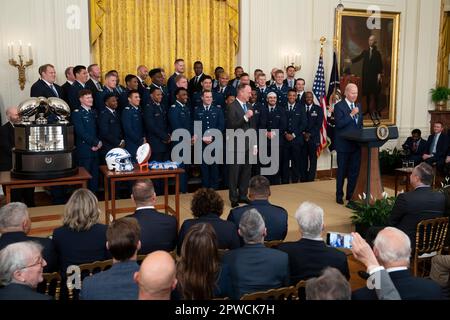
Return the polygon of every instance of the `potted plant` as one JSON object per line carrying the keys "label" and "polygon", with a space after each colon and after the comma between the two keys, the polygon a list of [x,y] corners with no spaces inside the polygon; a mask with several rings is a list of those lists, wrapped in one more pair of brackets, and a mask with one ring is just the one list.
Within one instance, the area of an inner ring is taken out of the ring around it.
{"label": "potted plant", "polygon": [[[355,231],[361,234],[361,236],[365,237],[367,230],[371,227],[381,227],[387,225],[388,219],[390,215],[395,202],[396,197],[389,197],[387,193],[383,191],[383,196],[381,199],[377,199],[371,203],[366,201],[366,194],[359,195],[361,202],[355,202],[353,209],[353,214],[351,217],[352,224],[355,225]],[[373,200],[372,196],[369,197]]]}
{"label": "potted plant", "polygon": [[436,106],[436,110],[441,111],[446,110],[447,106],[448,97],[450,94],[450,89],[446,87],[441,86],[430,90],[431,96],[432,101],[434,102]]}
{"label": "potted plant", "polygon": [[403,151],[396,148],[392,149],[394,150],[388,149],[380,150],[379,155],[380,173],[386,175],[394,175],[395,173],[395,168],[398,168],[402,166]]}

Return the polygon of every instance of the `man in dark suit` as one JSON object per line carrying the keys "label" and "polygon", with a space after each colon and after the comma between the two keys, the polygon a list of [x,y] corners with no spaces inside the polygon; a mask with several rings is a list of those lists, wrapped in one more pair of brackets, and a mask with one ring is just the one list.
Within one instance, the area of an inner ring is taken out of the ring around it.
{"label": "man in dark suit", "polygon": [[381,90],[381,78],[383,71],[383,65],[381,55],[376,46],[376,37],[372,34],[368,40],[369,48],[363,51],[356,57],[350,60],[353,64],[363,59],[362,72],[362,86],[363,94],[366,98],[367,104],[367,110],[371,115],[375,112],[379,114],[382,106],[379,105],[379,97]]}
{"label": "man in dark suit", "polygon": [[73,66],[70,66],[65,69],[66,82],[61,86],[64,94],[64,99],[68,104],[69,102],[68,98],[69,96],[69,92],[72,85],[76,80],[74,75],[73,72]]}
{"label": "man in dark suit", "polygon": [[48,264],[44,267],[44,272],[53,272],[58,270],[56,252],[52,240],[48,238],[31,237],[27,235],[31,229],[31,222],[26,205],[19,202],[11,202],[0,208],[0,250],[1,250],[10,244],[18,242],[30,241],[34,241],[40,244],[43,248],[42,256]]}
{"label": "man in dark suit", "polygon": [[[14,125],[20,123],[21,119],[18,113],[18,108],[14,106],[6,109],[6,116],[8,120],[4,125],[0,127],[0,171],[8,171],[13,168],[12,157],[12,149],[15,145],[14,130]],[[11,202],[22,202],[26,203],[28,207],[35,207],[34,196],[34,188],[23,188],[19,189],[15,189],[11,190]],[[2,186],[4,195],[6,193],[6,188]]]}
{"label": "man in dark suit", "polygon": [[302,157],[300,161],[301,173],[301,182],[311,182],[315,180],[317,165],[317,149],[320,144],[320,128],[322,127],[324,114],[322,109],[319,105],[315,105],[313,99],[313,93],[309,91],[305,93],[305,103],[303,107],[306,113],[307,122],[305,130],[303,132],[303,137],[305,142],[302,149]]}
{"label": "man in dark suit", "polygon": [[214,77],[213,83],[213,87],[211,88],[215,89],[219,86],[220,82],[220,76],[225,70],[220,66],[219,66],[215,68],[214,73],[215,79]]}
{"label": "man in dark suit", "polygon": [[349,269],[345,253],[334,248],[327,246],[321,237],[324,227],[323,217],[324,213],[322,208],[310,202],[303,202],[297,210],[295,216],[302,236],[300,240],[293,242],[287,242],[279,245],[278,249],[287,253],[289,257],[291,285],[296,285],[299,281],[319,276],[325,267],[330,267],[337,268],[347,279],[350,279]]}
{"label": "man in dark suit", "polygon": [[82,90],[87,89],[86,84],[87,80],[88,82],[89,75],[87,71],[85,66],[79,65],[74,67],[73,72],[76,80],[72,85],[69,91],[68,99],[68,103],[70,107],[72,113],[75,109],[79,109],[81,106],[79,98],[79,92]]}
{"label": "man in dark suit", "polygon": [[[149,77],[151,78],[152,82],[149,88],[149,94],[151,94],[152,90],[150,89],[155,88],[160,90],[162,94],[162,98],[161,103],[166,110],[169,106],[169,93],[167,88],[164,84],[164,79],[163,75],[162,70],[161,68],[156,68],[149,71]],[[149,102],[150,103],[151,102],[151,98],[150,97]]]}
{"label": "man in dark suit", "polygon": [[232,289],[233,293],[231,298],[238,299],[245,294],[260,291],[287,286],[289,282],[289,265],[288,256],[286,253],[273,249],[264,246],[264,239],[267,232],[263,218],[256,209],[250,209],[243,214],[239,224],[239,234],[243,237],[245,244],[243,247],[226,252],[223,258],[223,264],[228,267],[230,274]]}
{"label": "man in dark suit", "polygon": [[250,161],[252,156],[256,158],[257,152],[256,132],[254,132],[256,125],[253,118],[254,113],[250,106],[247,104],[251,95],[251,89],[249,85],[239,85],[237,89],[237,95],[236,100],[227,107],[226,116],[226,125],[227,129],[237,130],[242,129],[246,135],[249,134],[249,139],[243,138],[244,142],[240,139],[235,143],[237,137],[234,132],[229,136],[227,131],[227,143],[226,147],[227,153],[227,162],[229,164],[229,196],[232,208],[238,206],[238,202],[247,202],[248,185],[251,175],[251,166]]}
{"label": "man in dark suit", "polygon": [[228,85],[229,79],[229,75],[225,72],[224,72],[220,74],[219,81],[219,85],[213,90],[216,94],[216,100],[217,106],[221,106],[225,111],[227,105],[225,101],[226,100],[228,96],[236,96],[236,89],[232,86]]}
{"label": "man in dark suit", "polygon": [[88,66],[87,70],[89,75],[89,79],[86,83],[86,88],[90,90],[93,94],[94,99],[97,95],[97,93],[103,91],[103,87],[100,81],[101,79],[101,70],[99,65],[97,64],[92,64]]}
{"label": "man in dark suit", "polygon": [[34,83],[31,87],[30,93],[30,97],[43,97],[47,98],[52,97],[57,97],[65,100],[64,91],[60,86],[55,83],[56,79],[56,72],[54,66],[50,64],[46,64],[39,67],[39,73],[41,78]]}
{"label": "man in dark suit", "polygon": [[212,104],[219,107],[220,109],[223,105],[218,104],[218,100],[219,94],[215,91],[213,91],[212,84],[212,79],[209,75],[205,75],[201,83],[201,90],[193,93],[191,100],[190,101],[192,114],[193,112],[194,114],[197,107],[201,107],[203,106],[202,95],[203,97],[203,92],[208,91],[212,93],[213,100]]}
{"label": "man in dark suit", "polygon": [[136,212],[128,217],[136,218],[140,226],[141,232],[140,240],[141,242],[141,248],[138,254],[146,254],[158,250],[171,251],[175,249],[177,242],[177,222],[174,216],[158,212],[154,208],[156,201],[156,194],[151,180],[147,179],[143,180],[137,180],[134,184],[132,190],[132,198],[136,205]]}
{"label": "man in dark suit", "polygon": [[288,215],[286,210],[279,206],[273,205],[269,202],[270,192],[270,182],[265,176],[255,176],[250,179],[249,186],[249,197],[250,203],[244,206],[232,209],[229,214],[227,220],[233,222],[238,228],[243,214],[250,209],[257,209],[263,218],[267,229],[267,232],[264,239],[268,241],[277,240],[284,240],[286,236],[288,227]]}
{"label": "man in dark suit", "polygon": [[438,170],[442,172],[444,166],[449,146],[448,135],[446,135],[444,131],[444,127],[442,122],[436,121],[433,126],[433,134],[429,136],[425,147],[425,151],[422,158],[425,162],[431,165],[436,164]]}
{"label": "man in dark suit", "polygon": [[[441,287],[436,283],[428,279],[413,277],[408,269],[411,252],[411,246],[408,236],[400,230],[392,227],[387,227],[379,232],[374,242],[374,253],[381,265],[385,268],[389,275],[402,300],[438,300],[443,299]],[[376,300],[377,296],[375,290],[364,287],[353,292],[352,299],[357,300]]]}
{"label": "man in dark suit", "polygon": [[149,75],[149,71],[147,67],[145,65],[141,65],[137,67],[138,88],[138,91],[141,99],[140,102],[140,106],[142,107],[146,106],[149,102],[150,96],[148,85],[147,85],[146,81]]}
{"label": "man in dark suit", "polygon": [[194,71],[195,75],[189,82],[189,90],[190,98],[196,92],[198,92],[202,90],[202,86],[201,84],[203,80],[206,75],[203,72],[203,65],[201,61],[197,61],[195,62],[194,63]]}
{"label": "man in dark suit", "polygon": [[348,84],[345,90],[345,94],[346,98],[337,103],[334,108],[335,122],[335,148],[337,152],[337,160],[338,164],[336,184],[336,202],[343,205],[343,189],[344,179],[347,178],[347,186],[346,199],[350,202],[352,198],[359,172],[361,153],[359,145],[355,142],[346,139],[342,135],[362,130],[363,120],[359,110],[359,106],[356,102],[358,94],[358,87],[354,84]]}
{"label": "man in dark suit", "polygon": [[298,78],[295,82],[295,87],[294,87],[297,93],[297,102],[302,103],[300,104],[305,104],[306,100],[305,89],[305,80],[302,78]]}
{"label": "man in dark suit", "polygon": [[[181,74],[184,74],[185,70],[185,63],[183,59],[176,59],[174,63],[174,67],[175,71],[169,78],[167,82],[168,91],[169,93],[169,97],[175,97],[175,92],[177,88],[176,83],[176,77]],[[169,101],[172,105],[175,100],[176,99]]]}
{"label": "man in dark suit", "polygon": [[426,141],[421,138],[421,133],[420,129],[414,129],[411,133],[411,137],[408,137],[404,144],[402,146],[403,150],[407,153],[406,160],[410,161],[414,161],[414,166],[416,166],[422,161],[422,157],[426,150]]}
{"label": "man in dark suit", "polygon": [[243,72],[244,74],[244,71],[242,67],[240,66],[236,66],[234,72],[235,76],[236,77],[230,80],[229,79],[228,85],[233,87],[237,89],[237,88],[240,83],[240,77]]}
{"label": "man in dark suit", "polygon": [[433,180],[433,170],[431,166],[423,162],[414,168],[410,176],[410,183],[414,190],[406,193],[399,194],[396,200],[388,221],[388,225],[398,228],[407,234],[410,239],[412,248],[415,249],[416,233],[417,225],[421,220],[431,219],[443,216],[445,209],[445,197],[443,193],[433,191],[431,187]]}
{"label": "man in dark suit", "polygon": [[80,293],[80,299],[85,300],[136,300],[138,297],[138,286],[133,278],[135,272],[139,271],[139,266],[136,261],[137,259],[137,253],[141,246],[140,237],[140,228],[136,219],[126,217],[114,221],[109,225],[106,234],[107,241],[106,246],[113,258],[113,264],[110,269],[97,273],[90,277],[86,277],[83,281],[82,289]]}
{"label": "man in dark suit", "polygon": [[291,89],[295,88],[295,80],[296,82],[295,75],[295,71],[296,73],[295,67],[291,65],[286,68],[286,79],[284,79],[283,84],[288,86]]}
{"label": "man in dark suit", "polygon": [[0,257],[2,273],[0,293],[0,300],[51,300],[53,297],[35,292],[38,284],[43,281],[42,274],[46,263],[41,254],[42,249],[40,245],[31,241],[29,242],[20,242],[11,244],[0,251]]}
{"label": "man in dark suit", "polygon": [[119,99],[119,113],[121,114],[123,110],[127,105],[128,107],[128,95],[129,91],[133,90],[137,91],[139,87],[139,81],[136,75],[129,74],[125,77],[126,89],[120,94]]}
{"label": "man in dark suit", "polygon": [[[301,176],[301,161],[303,160],[301,156],[302,148],[305,142],[303,133],[307,127],[307,117],[305,108],[301,103],[296,102],[297,94],[295,89],[290,89],[288,92],[288,101],[285,106],[287,122],[286,129],[281,139],[284,139],[283,158],[283,163],[281,163],[281,179],[283,184],[286,184],[292,181],[292,183],[297,183]],[[292,166],[292,174],[290,169],[289,162]]]}

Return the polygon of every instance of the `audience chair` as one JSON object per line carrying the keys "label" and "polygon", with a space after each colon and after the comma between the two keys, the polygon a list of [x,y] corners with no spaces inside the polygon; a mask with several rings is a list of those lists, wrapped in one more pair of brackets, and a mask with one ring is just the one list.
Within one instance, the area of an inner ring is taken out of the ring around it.
{"label": "audience chair", "polygon": [[[149,254],[142,254],[137,256],[137,262],[140,266],[141,265],[143,261],[147,256]],[[169,253],[173,258],[176,262],[178,259],[178,258],[176,250],[172,250],[174,251],[170,251]]]}
{"label": "audience chair", "polygon": [[272,248],[276,247],[284,242],[282,241],[284,240],[273,240],[271,241],[265,241],[264,244],[267,248]]}
{"label": "audience chair", "polygon": [[[412,266],[411,266],[414,276],[419,276],[424,277],[426,272],[426,265],[430,265],[431,258],[436,255],[441,253],[446,237],[448,228],[449,218],[447,217],[439,217],[441,218],[430,219],[421,221],[417,226],[416,233],[416,247],[413,256]],[[429,267],[428,272],[429,274]]]}
{"label": "audience chair", "polygon": [[53,296],[55,300],[59,300],[60,298],[61,282],[62,280],[60,275],[57,271],[52,273],[43,273],[43,277],[44,281],[38,285],[38,291],[41,292],[45,293],[46,295]]}
{"label": "audience chair", "polygon": [[300,280],[295,286],[298,300],[306,300],[306,294],[305,290],[306,286],[306,280]]}
{"label": "audience chair", "polygon": [[243,295],[240,300],[298,300],[297,294],[297,290],[295,286],[288,286],[290,287],[285,287],[274,289],[272,289],[265,291],[256,292]]}

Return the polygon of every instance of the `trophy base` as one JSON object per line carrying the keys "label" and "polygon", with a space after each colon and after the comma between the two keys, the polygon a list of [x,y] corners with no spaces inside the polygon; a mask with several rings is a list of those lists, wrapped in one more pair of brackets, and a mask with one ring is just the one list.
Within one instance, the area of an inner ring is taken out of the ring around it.
{"label": "trophy base", "polygon": [[74,151],[38,152],[34,152],[18,150],[13,150],[13,168],[11,171],[11,175],[13,178],[31,180],[40,180],[62,178],[72,176],[78,173],[78,167],[75,166],[74,155]]}

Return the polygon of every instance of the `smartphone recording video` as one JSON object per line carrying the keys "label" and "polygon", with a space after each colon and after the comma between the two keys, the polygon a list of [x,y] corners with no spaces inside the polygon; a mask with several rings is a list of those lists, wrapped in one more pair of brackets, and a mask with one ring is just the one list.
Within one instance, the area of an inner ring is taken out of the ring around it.
{"label": "smartphone recording video", "polygon": [[327,235],[327,244],[335,248],[342,248],[351,249],[352,247],[351,242],[352,244],[352,238],[351,234],[340,233],[336,232],[328,232]]}

